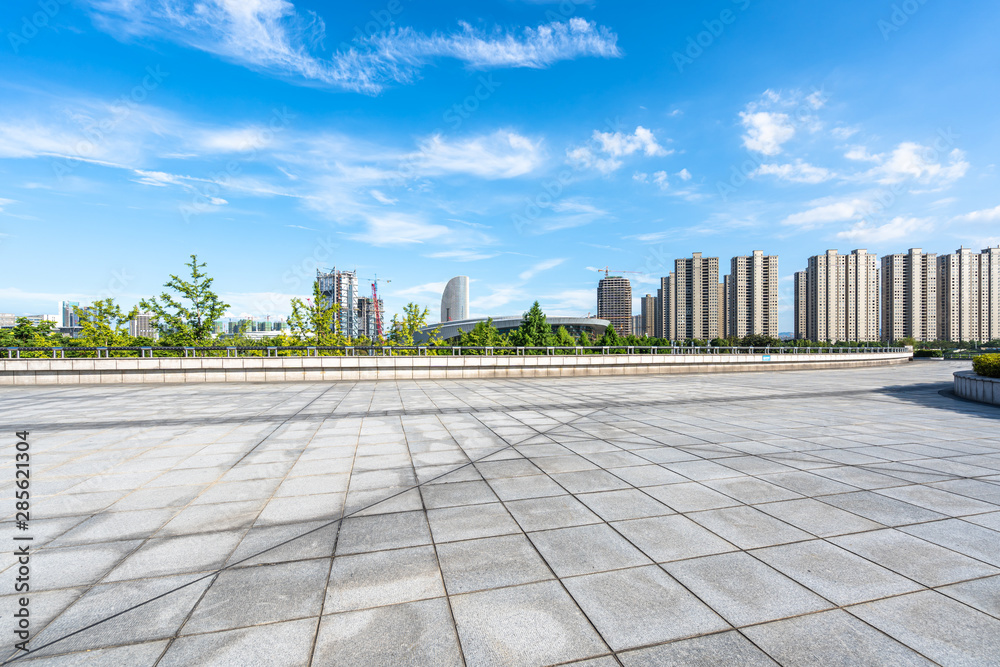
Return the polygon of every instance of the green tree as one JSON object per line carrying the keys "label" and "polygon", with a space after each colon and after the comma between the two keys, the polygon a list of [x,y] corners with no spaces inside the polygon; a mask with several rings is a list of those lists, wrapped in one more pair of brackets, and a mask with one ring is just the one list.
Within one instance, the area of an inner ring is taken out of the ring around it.
{"label": "green tree", "polygon": [[292,313],[288,320],[289,326],[293,334],[300,342],[311,341],[316,345],[325,346],[346,344],[346,339],[338,334],[334,330],[335,319],[341,305],[329,302],[323,294],[317,280],[313,285],[313,298],[304,300],[295,297],[291,301]]}
{"label": "green tree", "polygon": [[156,325],[165,329],[167,334],[164,339],[173,344],[192,344],[210,340],[214,333],[214,324],[225,312],[229,305],[223,302],[212,289],[213,279],[202,270],[207,264],[198,262],[196,255],[192,253],[190,262],[184,265],[190,267],[190,281],[173,274],[163,286],[172,290],[174,294],[164,291],[158,299],[154,297],[140,301],[140,306],[153,314]]}
{"label": "green tree", "polygon": [[564,347],[573,347],[577,345],[577,342],[564,326],[560,326],[557,330],[555,336],[557,346]]}
{"label": "green tree", "polygon": [[494,325],[491,317],[486,322],[479,321],[472,330],[468,332],[460,330],[459,346],[463,347],[503,347],[509,344],[507,337],[500,333]]}
{"label": "green tree", "polygon": [[614,326],[608,326],[603,335],[597,340],[596,345],[602,347],[613,347],[622,345],[622,340]]}
{"label": "green tree", "polygon": [[581,333],[579,341],[579,345],[584,347],[588,347],[593,345],[590,335],[585,328]]}
{"label": "green tree", "polygon": [[[426,326],[429,311],[426,307],[422,309],[416,304],[411,302],[404,306],[402,316],[397,314],[392,317],[392,330],[389,337],[391,342],[401,346],[413,346],[418,330]],[[442,341],[437,337],[441,329],[437,328],[430,332],[428,345],[440,345]]]}
{"label": "green tree", "polygon": [[135,343],[129,333],[129,321],[138,315],[138,308],[134,307],[128,314],[124,314],[120,306],[115,303],[113,297],[108,299],[95,301],[88,309],[74,307],[74,311],[79,319],[81,330],[77,339],[82,347],[116,347],[131,346]]}
{"label": "green tree", "polygon": [[538,301],[535,301],[529,310],[524,315],[519,328],[511,333],[511,343],[516,346],[531,347],[542,347],[554,345],[556,340]]}

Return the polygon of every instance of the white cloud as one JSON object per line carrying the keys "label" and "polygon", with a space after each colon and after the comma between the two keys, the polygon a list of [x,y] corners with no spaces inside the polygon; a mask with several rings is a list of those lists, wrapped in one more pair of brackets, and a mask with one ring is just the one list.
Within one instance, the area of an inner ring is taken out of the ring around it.
{"label": "white cloud", "polygon": [[494,134],[450,141],[437,134],[420,142],[419,152],[408,157],[419,172],[427,174],[464,173],[488,179],[499,179],[512,178],[532,172],[543,162],[544,156],[540,141],[535,141],[511,131],[498,131]]}
{"label": "white cloud", "polygon": [[605,174],[611,174],[623,165],[621,158],[641,152],[645,157],[657,157],[669,155],[674,152],[661,147],[652,131],[639,125],[633,133],[593,131],[590,146],[575,147],[567,150],[567,158],[569,163],[581,169],[595,169]]}
{"label": "white cloud", "polygon": [[882,154],[873,154],[869,153],[867,148],[863,146],[852,146],[845,155],[845,158],[855,161],[876,162],[880,162],[884,157]]}
{"label": "white cloud", "polygon": [[538,263],[519,274],[519,279],[523,281],[527,281],[543,271],[549,270],[562,264],[566,261],[564,258],[548,259]]}
{"label": "white cloud", "polygon": [[771,175],[788,182],[815,184],[829,180],[835,176],[830,170],[806,163],[801,160],[797,160],[792,164],[763,164],[753,172],[752,176]]}
{"label": "white cloud", "polygon": [[985,223],[1000,222],[1000,205],[994,208],[981,210],[958,216],[954,219],[957,221],[973,223]]}
{"label": "white cloud", "polygon": [[372,197],[381,203],[388,205],[392,205],[396,204],[399,200],[387,196],[379,190],[375,189],[371,189],[370,193]]}
{"label": "white cloud", "polygon": [[680,171],[676,175],[684,181],[688,181],[692,179],[692,175],[685,167]]}
{"label": "white cloud", "polygon": [[511,303],[524,297],[524,291],[520,286],[512,285],[499,285],[491,288],[490,294],[470,298],[470,309],[485,316],[499,316],[512,315],[515,313],[508,313],[500,312],[499,309]]}
{"label": "white cloud", "polygon": [[596,305],[596,293],[594,289],[572,289],[542,296],[539,300],[545,313],[552,316],[560,316],[567,317],[582,316],[588,312],[594,312]]}
{"label": "white cloud", "polygon": [[4,207],[8,205],[16,202],[15,200],[0,198],[0,212],[4,212]]}
{"label": "white cloud", "polygon": [[783,220],[781,224],[796,226],[808,229],[827,223],[859,220],[864,216],[869,207],[869,202],[859,199],[836,201],[828,203],[820,203],[805,211],[788,216]]}
{"label": "white cloud", "polygon": [[784,113],[758,111],[756,112],[740,112],[741,122],[748,132],[742,136],[744,146],[748,149],[767,155],[776,155],[782,152],[782,145],[793,138],[795,134],[795,128],[791,123],[788,115]]}
{"label": "white cloud", "polygon": [[518,67],[541,68],[559,61],[589,56],[605,58],[621,57],[616,35],[607,29],[579,18],[511,31],[483,31],[463,23],[456,32],[424,34],[402,27],[358,41],[328,58],[321,54],[326,25],[316,14],[302,15],[289,0],[100,0],[91,3],[96,25],[120,39],[156,36],[207,52],[248,68],[345,89],[371,93],[379,92],[387,83],[412,81],[421,68],[438,58],[454,58],[474,68]]}
{"label": "white cloud", "polygon": [[459,262],[469,262],[485,260],[496,257],[501,253],[488,253],[475,250],[459,249],[455,250],[437,252],[425,255],[425,257],[436,259],[449,259]]}
{"label": "white cloud", "polygon": [[854,243],[865,244],[877,244],[912,237],[916,234],[929,231],[931,227],[927,220],[912,218],[897,217],[882,225],[876,226],[864,221],[858,222],[848,229],[837,233],[837,238],[848,240]]}
{"label": "white cloud", "polygon": [[390,214],[386,215],[371,215],[366,224],[367,229],[363,233],[349,235],[354,240],[365,242],[375,246],[419,244],[445,236],[452,231],[446,226],[425,222],[416,216],[400,214]]}
{"label": "white cloud", "polygon": [[911,180],[927,185],[946,186],[962,178],[967,172],[970,165],[965,161],[963,152],[957,148],[947,154],[948,164],[939,161],[939,154],[935,149],[912,142],[903,142],[897,146],[885,160],[866,175],[883,184],[893,184]]}
{"label": "white cloud", "polygon": [[579,199],[568,199],[554,202],[548,209],[550,214],[539,219],[539,232],[543,233],[587,225],[609,215],[607,211],[601,209],[586,201]]}
{"label": "white cloud", "polygon": [[841,140],[846,140],[860,131],[860,128],[843,126],[837,126],[832,129],[831,133],[834,138]]}

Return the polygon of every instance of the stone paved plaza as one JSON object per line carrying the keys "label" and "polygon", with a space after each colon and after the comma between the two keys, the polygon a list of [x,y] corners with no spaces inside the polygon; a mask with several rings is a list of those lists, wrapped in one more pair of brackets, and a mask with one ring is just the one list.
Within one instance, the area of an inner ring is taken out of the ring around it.
{"label": "stone paved plaza", "polygon": [[[16,428],[29,429],[32,450],[32,653],[14,665],[589,665],[1000,665],[1000,410],[939,394],[968,363],[924,361],[893,367],[854,370],[617,378],[177,386],[0,388],[0,445],[12,463]],[[4,547],[2,585],[4,656],[12,654],[14,555]],[[4,476],[4,540],[14,536],[12,476]]]}

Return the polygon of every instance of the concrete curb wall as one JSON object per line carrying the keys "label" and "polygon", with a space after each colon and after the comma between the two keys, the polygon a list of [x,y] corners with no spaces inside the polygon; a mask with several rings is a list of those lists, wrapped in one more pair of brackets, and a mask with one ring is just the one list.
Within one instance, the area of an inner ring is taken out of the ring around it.
{"label": "concrete curb wall", "polygon": [[960,397],[988,404],[1000,405],[1000,379],[990,378],[979,376],[973,371],[961,371],[954,373],[954,393]]}
{"label": "concrete curb wall", "polygon": [[729,372],[850,368],[904,363],[912,360],[909,352],[880,353],[878,352],[829,354],[641,355],[472,356],[213,358],[43,359],[0,359],[0,385],[34,385],[152,383],[337,381],[558,377],[684,373]]}

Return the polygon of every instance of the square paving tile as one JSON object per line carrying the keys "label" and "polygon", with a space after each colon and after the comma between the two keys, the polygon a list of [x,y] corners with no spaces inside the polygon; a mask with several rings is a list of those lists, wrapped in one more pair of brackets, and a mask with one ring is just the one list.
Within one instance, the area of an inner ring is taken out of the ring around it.
{"label": "square paving tile", "polygon": [[757,509],[796,527],[820,537],[827,537],[844,534],[881,529],[883,525],[863,518],[814,499],[809,498],[762,504]]}
{"label": "square paving tile", "polygon": [[646,487],[644,491],[677,512],[683,513],[737,506],[741,505],[741,502],[696,482],[687,482],[660,486]]}
{"label": "square paving tile", "polygon": [[815,540],[753,550],[753,555],[794,580],[838,605],[858,603],[922,589],[919,584],[825,541]]}
{"label": "square paving tile", "polygon": [[317,618],[299,620],[182,637],[175,640],[157,665],[165,667],[182,667],[195,664],[207,664],[224,667],[241,667],[245,665],[265,664],[280,667],[295,667],[308,663],[312,641],[316,632]]}
{"label": "square paving tile", "polygon": [[650,566],[614,572],[601,573],[566,579],[564,583],[590,619],[615,651],[727,629],[729,624],[687,591],[658,567]]}
{"label": "square paving tile", "polygon": [[628,541],[606,524],[597,524],[536,532],[529,535],[532,542],[549,565],[559,577],[563,577],[651,564],[650,560],[641,553]]}
{"label": "square paving tile", "polygon": [[511,535],[441,544],[436,548],[448,593],[452,595],[480,590],[535,582],[554,578],[552,572],[539,555],[530,541],[523,534]]}
{"label": "square paving tile", "polygon": [[212,632],[319,615],[330,565],[329,558],[294,562],[227,569],[219,574],[183,628],[184,634]]}
{"label": "square paving tile", "polygon": [[462,662],[458,641],[447,601],[442,598],[432,599],[322,616],[312,665],[422,665],[460,666]]}
{"label": "square paving tile", "polygon": [[648,648],[629,651],[619,654],[619,658],[625,667],[704,667],[730,665],[739,665],[743,667],[774,667],[778,665],[769,656],[737,632],[730,631],[677,641]]}
{"label": "square paving tile", "polygon": [[614,521],[672,514],[673,510],[642,492],[636,489],[577,494],[577,498],[603,519],[607,521]]}
{"label": "square paving tile", "polygon": [[588,620],[561,586],[555,582],[537,583],[452,596],[451,603],[467,666],[504,665],[532,667],[572,661],[607,653],[608,649]]}
{"label": "square paving tile", "polygon": [[356,610],[443,596],[444,590],[436,556],[432,547],[414,547],[402,549],[336,557],[333,562],[324,607],[326,613]]}
{"label": "square paving tile", "polygon": [[934,591],[925,591],[849,607],[848,611],[897,640],[940,664],[955,665],[978,665],[987,664],[1000,654],[1000,621]]}
{"label": "square paving tile", "polygon": [[519,533],[521,529],[501,503],[491,503],[427,510],[427,516],[435,542],[445,542]]}
{"label": "square paving tile", "polygon": [[337,541],[336,553],[340,555],[431,544],[431,536],[425,512],[401,512],[366,516],[347,517],[342,523]]}
{"label": "square paving tile", "polygon": [[741,548],[748,549],[810,539],[811,535],[753,508],[744,506],[694,513],[690,514],[690,518],[721,537]]}
{"label": "square paving tile", "polygon": [[664,564],[666,570],[728,621],[738,627],[831,608],[831,604],[784,575],[745,553],[730,553]]}
{"label": "square paving tile", "polygon": [[684,516],[680,515],[665,516],[616,522],[612,524],[614,528],[643,552],[658,562],[664,562],[734,551],[738,548]]}
{"label": "square paving tile", "polygon": [[1000,569],[981,562],[894,529],[829,538],[831,542],[886,568],[927,586],[937,586],[1000,573]]}
{"label": "square paving tile", "polygon": [[573,496],[557,496],[508,502],[507,507],[524,531],[545,530],[600,522],[600,518]]}
{"label": "square paving tile", "polygon": [[793,667],[812,667],[818,665],[867,665],[873,667],[884,665],[916,666],[933,664],[914,651],[840,610],[832,610],[745,628],[743,632],[784,666]]}

